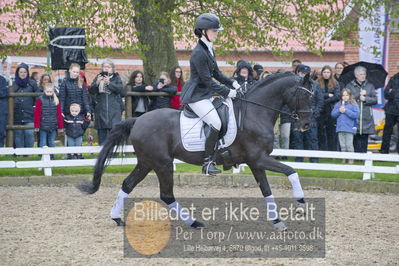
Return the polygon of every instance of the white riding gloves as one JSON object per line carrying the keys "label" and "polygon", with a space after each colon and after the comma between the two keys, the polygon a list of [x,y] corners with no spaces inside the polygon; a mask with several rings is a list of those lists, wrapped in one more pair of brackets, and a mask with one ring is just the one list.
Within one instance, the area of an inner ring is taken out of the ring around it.
{"label": "white riding gloves", "polygon": [[235,98],[237,94],[237,91],[232,89],[230,89],[230,91],[228,95],[228,97],[233,98]]}
{"label": "white riding gloves", "polygon": [[239,89],[241,87],[237,81],[234,81],[232,85],[235,89]]}

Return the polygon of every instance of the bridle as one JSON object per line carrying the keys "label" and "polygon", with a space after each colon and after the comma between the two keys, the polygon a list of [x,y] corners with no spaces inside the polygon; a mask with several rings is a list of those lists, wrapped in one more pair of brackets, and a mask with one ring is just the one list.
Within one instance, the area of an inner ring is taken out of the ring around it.
{"label": "bridle", "polygon": [[296,99],[295,110],[291,113],[281,110],[250,100],[246,98],[248,94],[253,91],[246,92],[242,91],[242,87],[238,89],[241,96],[242,97],[237,97],[236,99],[253,104],[269,109],[279,112],[279,113],[288,115],[292,118],[296,120],[300,119],[299,118],[299,114],[302,113],[310,113],[313,111],[309,108],[310,109],[298,109],[299,104],[299,100],[298,97],[296,97],[298,92],[302,90],[303,90],[311,95],[313,95],[312,91],[300,85],[297,85],[295,89],[294,96]]}
{"label": "bridle", "polygon": [[311,108],[305,109],[299,109],[298,111],[299,101],[299,100],[297,96],[297,92],[301,90],[303,90],[308,93],[312,96],[314,92],[302,86],[297,86],[294,93],[294,98],[295,96],[296,100],[295,108],[291,116],[293,119],[298,120],[299,118],[299,114],[302,113],[312,113],[312,112]]}

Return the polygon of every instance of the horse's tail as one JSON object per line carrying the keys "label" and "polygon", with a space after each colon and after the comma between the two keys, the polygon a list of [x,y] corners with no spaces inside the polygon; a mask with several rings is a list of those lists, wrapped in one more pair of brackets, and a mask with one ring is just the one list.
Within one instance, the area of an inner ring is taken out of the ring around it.
{"label": "horse's tail", "polygon": [[114,152],[115,146],[117,150],[121,145],[122,147],[129,137],[132,128],[135,123],[137,118],[130,118],[125,120],[114,126],[115,127],[111,130],[103,144],[103,146],[99,154],[94,168],[94,172],[92,182],[87,182],[76,187],[83,192],[89,194],[93,194],[99,189],[103,172],[105,168],[109,162]]}

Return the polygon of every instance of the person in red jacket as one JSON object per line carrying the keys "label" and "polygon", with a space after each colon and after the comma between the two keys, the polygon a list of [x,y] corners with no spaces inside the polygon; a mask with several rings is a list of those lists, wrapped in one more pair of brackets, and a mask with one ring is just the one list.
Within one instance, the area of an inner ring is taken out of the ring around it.
{"label": "person in red jacket", "polygon": [[39,147],[47,146],[50,147],[55,147],[55,139],[57,132],[57,128],[61,133],[63,130],[63,121],[61,109],[58,98],[54,92],[54,86],[50,83],[46,83],[44,90],[43,95],[36,100],[34,112],[34,127],[36,132],[39,132]]}
{"label": "person in red jacket", "polygon": [[[181,92],[182,88],[183,87],[185,83],[184,81],[182,68],[180,66],[176,66],[172,68],[170,72],[171,81],[171,85],[172,85],[177,88],[177,92]],[[182,105],[180,101],[180,96],[178,95],[172,97],[170,105],[172,109],[181,109],[182,107]]]}

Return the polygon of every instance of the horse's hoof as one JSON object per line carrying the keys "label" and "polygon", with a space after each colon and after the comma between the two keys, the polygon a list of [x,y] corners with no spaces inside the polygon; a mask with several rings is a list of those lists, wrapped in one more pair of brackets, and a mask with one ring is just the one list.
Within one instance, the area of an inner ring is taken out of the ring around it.
{"label": "horse's hoof", "polygon": [[296,213],[304,215],[306,212],[306,204],[304,203],[297,202],[296,205]]}
{"label": "horse's hoof", "polygon": [[276,231],[281,232],[286,230],[287,228],[283,222],[281,221],[280,221],[276,223],[273,223],[273,227]]}
{"label": "horse's hoof", "polygon": [[116,222],[117,226],[125,226],[125,224],[121,218],[112,218],[112,220],[114,220]]}
{"label": "horse's hoof", "polygon": [[200,222],[196,221],[194,221],[191,225],[191,227],[197,229],[201,228],[205,228],[204,224]]}

